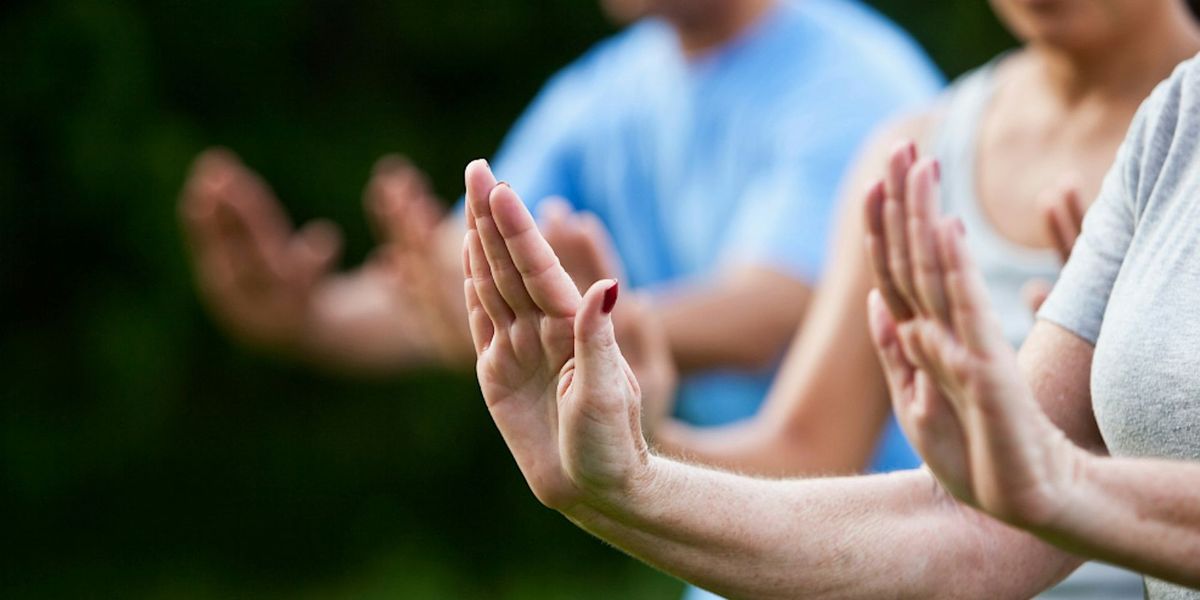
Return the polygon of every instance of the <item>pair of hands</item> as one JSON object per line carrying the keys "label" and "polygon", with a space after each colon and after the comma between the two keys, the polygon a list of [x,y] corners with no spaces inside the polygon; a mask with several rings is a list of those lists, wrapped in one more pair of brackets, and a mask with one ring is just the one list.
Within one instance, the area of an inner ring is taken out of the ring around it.
{"label": "pair of hands", "polygon": [[940,181],[939,164],[931,159],[918,160],[916,147],[909,142],[896,149],[890,158],[885,178],[870,188],[866,198],[867,247],[877,285],[869,299],[870,330],[888,381],[896,415],[906,434],[944,488],[960,500],[1012,524],[1028,527],[1044,527],[1060,514],[1081,453],[1045,415],[1018,368],[1015,352],[1006,342],[988,300],[983,280],[965,247],[962,222],[940,216],[938,205]]}
{"label": "pair of hands", "polygon": [[[388,347],[388,342],[356,344],[333,338],[339,335],[339,323],[349,312],[379,318],[407,341],[405,359],[417,361],[437,360],[462,363],[470,359],[470,347],[459,311],[449,310],[461,302],[455,277],[446,277],[440,253],[435,240],[444,215],[423,174],[402,157],[388,156],[377,162],[364,194],[366,212],[382,244],[367,262],[355,271],[338,274],[333,269],[340,253],[341,237],[334,224],[319,220],[296,230],[265,182],[227,150],[210,150],[198,157],[186,181],[180,203],[180,212],[201,296],[225,331],[241,342],[260,349],[320,362],[334,352],[353,354],[355,347]],[[338,358],[348,365],[376,359],[351,355]],[[386,328],[366,324],[355,333],[374,330],[384,337]]]}

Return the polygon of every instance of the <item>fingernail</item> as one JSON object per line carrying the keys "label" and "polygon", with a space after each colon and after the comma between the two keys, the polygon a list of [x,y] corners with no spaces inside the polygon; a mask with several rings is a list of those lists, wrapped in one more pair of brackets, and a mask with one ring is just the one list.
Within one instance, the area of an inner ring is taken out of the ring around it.
{"label": "fingernail", "polygon": [[611,287],[610,287],[605,291],[602,306],[602,312],[606,314],[611,313],[614,308],[618,298],[619,292],[619,282],[614,281]]}
{"label": "fingernail", "polygon": [[511,187],[506,181],[501,180],[495,185],[498,187],[504,186],[503,187],[511,189]]}
{"label": "fingernail", "polygon": [[908,151],[910,160],[914,161],[917,159],[918,153],[915,143],[910,142],[908,147]]}
{"label": "fingernail", "polygon": [[935,159],[932,164],[933,173],[935,181],[940,183],[941,179],[941,169],[939,160]]}

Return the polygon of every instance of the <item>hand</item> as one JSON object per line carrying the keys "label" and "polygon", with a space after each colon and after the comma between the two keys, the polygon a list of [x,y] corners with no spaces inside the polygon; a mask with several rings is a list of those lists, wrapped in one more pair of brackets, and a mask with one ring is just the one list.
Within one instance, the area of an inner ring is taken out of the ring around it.
{"label": "hand", "polygon": [[340,233],[328,222],[315,222],[296,232],[266,185],[229,152],[211,149],[197,157],[181,197],[181,216],[192,253],[200,292],[219,322],[234,337],[250,345],[279,352],[296,352],[306,344],[316,288],[328,275],[340,249]]}
{"label": "hand", "polygon": [[[261,179],[228,152],[214,149],[198,157],[182,193],[180,211],[195,267],[199,292],[220,324],[232,337],[256,348],[307,361],[322,368],[354,374],[381,373],[425,363],[436,357],[428,320],[422,312],[408,309],[397,267],[385,260],[387,252],[379,253],[360,268],[343,274],[331,271],[340,245],[337,229],[320,221],[295,232],[279,203]],[[379,172],[369,190],[379,189]],[[456,256],[442,262],[457,265]],[[457,276],[443,275],[449,281],[457,281]]]}
{"label": "hand", "polygon": [[444,364],[468,364],[473,356],[469,334],[465,326],[457,270],[459,245],[444,249],[441,240],[450,238],[439,231],[441,227],[458,227],[457,221],[445,219],[445,210],[432,192],[426,175],[401,155],[388,155],[378,161],[364,195],[366,212],[381,242],[368,264],[379,264],[393,279],[392,291],[413,320],[423,325],[422,337]]}
{"label": "hand", "polygon": [[[642,389],[642,430],[650,438],[672,409],[678,378],[664,326],[651,309],[648,298],[627,292],[623,300],[616,308],[612,316],[618,342]],[[562,199],[548,199],[542,203],[540,225],[542,233],[582,294],[598,280],[623,280],[623,270],[605,227],[593,213],[573,211]]]}
{"label": "hand", "polygon": [[966,251],[960,222],[939,218],[938,200],[940,179],[938,162],[927,159],[917,162],[915,146],[907,144],[893,152],[885,181],[871,187],[866,200],[867,246],[878,288],[870,298],[871,331],[889,384],[900,423],[933,472],[952,495],[999,518],[1018,525],[1037,526],[1057,517],[1079,452],[1041,410],[1018,370],[1015,353],[1007,344],[990,308],[982,278]]}
{"label": "hand", "polygon": [[547,506],[563,511],[591,498],[626,489],[648,465],[649,453],[640,429],[640,392],[636,378],[617,346],[611,315],[617,299],[617,282],[602,279],[581,296],[515,192],[505,184],[498,185],[483,160],[468,165],[466,173],[468,231],[464,246],[465,293],[473,344],[478,355],[477,372],[487,407],[536,497]]}
{"label": "hand", "polygon": [[[1086,209],[1075,184],[1068,182],[1043,195],[1039,200],[1039,211],[1062,264],[1067,262],[1082,228],[1082,223]],[[1052,283],[1043,279],[1034,279],[1029,281],[1022,287],[1021,296],[1033,314],[1037,312],[1052,290]]]}

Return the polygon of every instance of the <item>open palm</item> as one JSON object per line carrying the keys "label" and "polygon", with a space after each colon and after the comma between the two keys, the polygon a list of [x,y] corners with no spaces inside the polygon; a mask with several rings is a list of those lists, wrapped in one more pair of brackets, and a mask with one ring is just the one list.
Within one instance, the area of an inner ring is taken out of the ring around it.
{"label": "open palm", "polygon": [[485,162],[475,161],[466,171],[468,233],[464,245],[465,293],[473,341],[478,356],[477,373],[490,412],[535,495],[546,505],[564,511],[587,494],[623,486],[645,460],[648,452],[640,430],[640,392],[636,379],[616,345],[611,316],[617,293],[615,280],[600,280],[581,296],[515,192],[505,184],[497,184]]}

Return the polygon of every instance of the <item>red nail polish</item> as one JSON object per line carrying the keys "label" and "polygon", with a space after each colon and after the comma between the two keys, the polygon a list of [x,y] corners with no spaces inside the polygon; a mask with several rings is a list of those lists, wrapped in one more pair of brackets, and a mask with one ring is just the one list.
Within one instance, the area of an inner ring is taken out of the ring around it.
{"label": "red nail polish", "polygon": [[611,313],[617,301],[619,293],[619,282],[614,281],[613,285],[605,291],[602,306],[602,312],[606,314]]}

